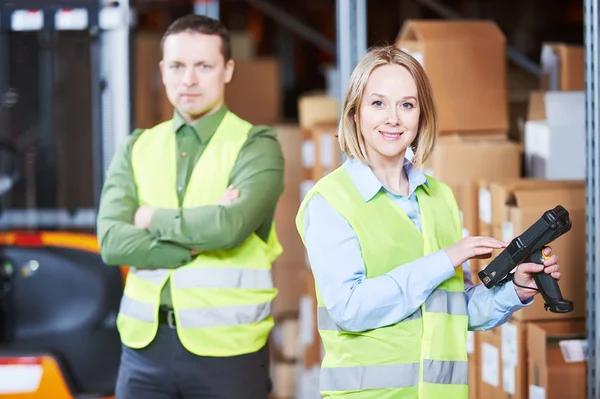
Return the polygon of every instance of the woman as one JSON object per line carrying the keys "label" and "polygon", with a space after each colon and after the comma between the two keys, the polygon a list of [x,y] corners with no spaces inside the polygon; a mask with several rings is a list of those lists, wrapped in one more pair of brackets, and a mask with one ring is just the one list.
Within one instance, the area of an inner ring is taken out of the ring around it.
{"label": "woman", "polygon": [[[520,265],[515,272],[514,281],[490,290],[481,285],[473,286],[468,273],[463,276],[463,266],[469,259],[490,257],[493,250],[507,247],[505,243],[489,237],[463,237],[458,206],[448,185],[421,173],[418,168],[433,151],[437,132],[437,123],[432,91],[424,70],[412,57],[393,46],[372,49],[360,62],[352,74],[338,131],[340,147],[348,159],[343,165],[319,181],[304,199],[297,217],[297,225],[307,250],[318,293],[318,327],[326,353],[322,365],[320,389],[323,396],[329,398],[420,398],[467,399],[467,361],[466,340],[467,330],[484,330],[503,324],[513,312],[531,303],[536,292],[532,273],[541,271],[544,266],[530,263]],[[560,276],[556,255],[546,260],[546,273],[559,280]],[[412,162],[405,158],[409,146],[413,152]]]}

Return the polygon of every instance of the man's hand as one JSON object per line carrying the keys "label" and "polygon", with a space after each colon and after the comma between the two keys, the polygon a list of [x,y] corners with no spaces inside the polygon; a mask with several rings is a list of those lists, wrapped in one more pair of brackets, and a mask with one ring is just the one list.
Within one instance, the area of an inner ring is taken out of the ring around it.
{"label": "man's hand", "polygon": [[219,200],[217,205],[222,205],[222,206],[231,204],[233,201],[239,198],[240,191],[237,189],[232,185],[230,185]]}
{"label": "man's hand", "polygon": [[134,215],[133,222],[134,226],[140,228],[148,230],[150,227],[150,225],[155,209],[149,206],[144,205],[139,207],[136,211]]}
{"label": "man's hand", "polygon": [[517,284],[525,287],[538,288],[532,275],[543,270],[546,274],[550,274],[554,279],[559,280],[561,276],[559,271],[560,267],[558,264],[558,256],[554,255],[550,256],[552,251],[550,247],[547,247],[543,250],[545,255],[550,257],[545,260],[543,265],[532,263],[523,263],[518,266],[513,277],[513,280],[515,284],[515,290],[519,299],[523,302],[536,295],[539,291],[532,289],[518,287]]}

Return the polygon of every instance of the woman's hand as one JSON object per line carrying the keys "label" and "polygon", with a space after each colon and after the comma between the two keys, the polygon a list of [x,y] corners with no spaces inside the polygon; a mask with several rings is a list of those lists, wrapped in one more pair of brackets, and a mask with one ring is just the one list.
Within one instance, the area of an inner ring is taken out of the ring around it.
{"label": "woman's hand", "polygon": [[445,250],[449,257],[454,267],[459,267],[465,262],[470,259],[485,259],[490,258],[494,249],[504,249],[508,244],[491,237],[481,236],[469,236],[446,248]]}
{"label": "woman's hand", "polygon": [[523,302],[536,295],[539,291],[532,275],[543,270],[546,274],[550,274],[554,279],[559,280],[561,276],[559,271],[560,267],[558,264],[558,256],[554,255],[550,256],[553,250],[549,247],[545,247],[543,252],[548,258],[545,260],[543,265],[535,263],[521,263],[517,268],[513,277],[514,286],[518,297]]}

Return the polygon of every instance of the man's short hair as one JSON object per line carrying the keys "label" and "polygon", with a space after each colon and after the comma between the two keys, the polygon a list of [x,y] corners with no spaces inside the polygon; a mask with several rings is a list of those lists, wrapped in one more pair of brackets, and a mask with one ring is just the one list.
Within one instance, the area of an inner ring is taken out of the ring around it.
{"label": "man's short hair", "polygon": [[226,62],[232,58],[231,49],[230,36],[226,27],[219,21],[203,15],[190,14],[177,19],[168,27],[161,40],[161,49],[163,49],[165,40],[168,36],[186,32],[213,35],[218,35],[222,40],[221,50]]}

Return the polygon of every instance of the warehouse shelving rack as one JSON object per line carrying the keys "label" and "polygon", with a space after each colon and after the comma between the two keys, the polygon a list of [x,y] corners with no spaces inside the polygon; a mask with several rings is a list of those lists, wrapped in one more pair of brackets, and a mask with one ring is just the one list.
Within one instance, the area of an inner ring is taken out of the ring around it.
{"label": "warehouse shelving rack", "polygon": [[[587,295],[587,361],[588,365],[587,392],[587,399],[600,399],[600,341],[598,334],[600,327],[600,319],[596,313],[600,306],[600,289],[599,266],[597,261],[600,213],[599,193],[600,173],[600,148],[597,142],[599,133],[600,111],[600,22],[599,4],[597,0],[584,0],[586,121],[586,156],[587,161],[586,184],[586,283]],[[336,15],[337,41],[335,51],[337,58],[337,88],[338,98],[344,98],[344,89],[347,85],[352,69],[367,49],[366,19],[367,15],[366,0],[336,0]],[[327,40],[309,27],[293,19],[282,10],[265,0],[245,0],[260,7],[289,28],[322,48],[329,48]],[[507,45],[507,58],[533,75],[540,76],[541,70],[538,65],[511,47]],[[462,16],[437,0],[413,0],[434,11],[444,18],[457,19]],[[569,265],[564,265],[564,272],[568,273]],[[219,0],[208,0],[217,4]]]}
{"label": "warehouse shelving rack", "polygon": [[[598,195],[600,176],[600,148],[597,143],[600,114],[600,60],[599,39],[600,17],[597,0],[584,0],[586,107],[586,151],[587,163],[586,186],[586,219],[587,223],[586,246],[587,277],[585,282],[587,290],[588,384],[588,399],[597,399],[600,395],[600,342],[598,335],[600,320],[596,312],[600,307],[600,283],[597,260],[600,213],[600,205]],[[94,72],[95,97],[98,103],[94,127],[94,148],[103,148],[103,152],[94,159],[94,184],[97,195],[101,186],[103,172],[118,143],[129,134],[131,128],[128,78],[129,68],[129,1],[120,0],[116,21],[110,28],[104,31],[104,37],[93,50],[91,55],[102,67]],[[366,21],[367,13],[366,0],[336,0],[336,18],[337,36],[336,43],[332,43],[309,26],[298,21],[272,2],[265,0],[246,0],[287,26],[291,30],[320,47],[337,54],[338,97],[342,98],[353,67],[367,49]],[[6,76],[7,32],[10,28],[9,12],[18,9],[86,7],[90,12],[89,26],[99,25],[100,0],[15,0],[11,1],[3,0],[0,4],[0,94],[3,101],[10,101],[10,93]],[[218,18],[219,0],[194,0],[194,11]],[[508,47],[507,55],[510,59],[532,73],[539,74],[539,67]],[[461,17],[435,0],[415,0],[447,18]],[[0,111],[0,132],[5,131],[6,122]],[[563,265],[566,274],[570,265]],[[51,113],[51,104],[45,111]],[[52,25],[53,18],[46,21]]]}
{"label": "warehouse shelving rack", "polygon": [[598,277],[598,265],[597,261],[599,229],[598,223],[600,219],[600,207],[598,195],[600,176],[600,149],[597,142],[599,132],[598,125],[600,121],[600,71],[599,32],[600,22],[598,9],[599,5],[597,0],[584,0],[585,52],[586,131],[586,155],[587,159],[586,178],[586,220],[587,224],[586,239],[586,251],[587,273],[586,279],[587,295],[588,377],[588,399],[600,398],[600,341],[598,337],[600,322],[596,311],[600,309],[600,281]]}
{"label": "warehouse shelving rack", "polygon": [[[10,35],[33,33],[38,35],[39,47],[37,58],[39,63],[38,70],[39,122],[33,128],[33,132],[12,132],[43,140],[46,148],[52,148],[51,144],[54,139],[54,121],[57,105],[55,100],[53,82],[56,33],[60,31],[81,31],[89,34],[90,85],[91,99],[92,165],[94,209],[63,210],[59,209],[4,209],[0,218],[0,228],[4,229],[13,227],[26,228],[64,227],[91,228],[95,227],[95,217],[103,181],[103,176],[116,147],[131,131],[130,88],[130,28],[132,16],[128,0],[113,2],[105,0],[0,0],[0,135],[8,135],[10,108],[19,101],[19,93],[15,91],[10,82],[11,68],[19,68],[9,60]],[[47,165],[50,177],[57,164],[48,156]]]}

